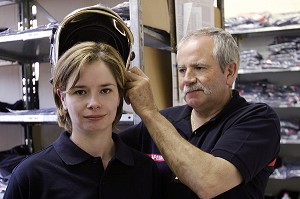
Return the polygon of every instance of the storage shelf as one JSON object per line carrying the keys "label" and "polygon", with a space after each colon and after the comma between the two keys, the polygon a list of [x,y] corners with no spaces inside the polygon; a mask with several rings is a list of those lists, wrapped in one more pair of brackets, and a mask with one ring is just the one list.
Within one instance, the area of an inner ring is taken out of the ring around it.
{"label": "storage shelf", "polygon": [[[6,113],[0,113],[0,123],[5,123],[12,124],[19,123],[17,124],[24,123],[57,123],[57,119],[56,110],[55,108],[51,108],[49,109],[28,110],[17,111]],[[127,114],[122,114],[119,124],[124,125],[129,124],[133,124],[134,120],[134,118],[133,114],[125,113]]]}
{"label": "storage shelf", "polygon": [[270,33],[271,34],[277,33],[275,34],[277,34],[281,32],[291,31],[293,32],[300,31],[296,29],[300,29],[300,24],[294,24],[296,25],[279,26],[265,27],[261,28],[257,28],[241,30],[232,30],[228,29],[229,32],[233,35],[253,36],[257,36],[257,35],[261,34],[265,35]]}
{"label": "storage shelf", "polygon": [[49,62],[50,42],[50,37],[52,33],[52,29],[48,29],[44,30],[32,31],[27,31],[16,33],[5,35],[0,35],[0,59],[11,61],[15,61],[23,63],[44,62]]}
{"label": "storage shelf", "polygon": [[3,0],[1,1],[0,2],[0,6],[4,6],[14,4],[18,2],[18,0]]}
{"label": "storage shelf", "polygon": [[296,104],[294,105],[281,105],[277,107],[273,107],[276,108],[300,108],[300,104]]}
{"label": "storage shelf", "polygon": [[281,139],[280,142],[282,144],[300,144],[300,139],[293,140],[285,139]]}
{"label": "storage shelf", "polygon": [[265,69],[255,70],[243,69],[239,69],[238,73],[241,74],[248,74],[263,73],[269,73],[284,72],[291,72],[300,71],[300,67],[294,66],[296,67],[292,67],[285,69]]}
{"label": "storage shelf", "polygon": [[[11,61],[15,61],[23,63],[45,62],[49,62],[50,42],[50,38],[52,34],[52,28],[40,29],[35,30],[31,30],[9,34],[8,35],[0,34],[0,59]],[[169,37],[159,33],[151,29],[145,27],[144,30],[145,45],[151,47],[168,50],[170,50],[170,41]]]}
{"label": "storage shelf", "polygon": [[170,40],[170,35],[163,31],[163,33],[161,34],[152,29],[147,27],[148,26],[144,26],[144,40],[145,46],[147,46],[159,49],[171,51]]}

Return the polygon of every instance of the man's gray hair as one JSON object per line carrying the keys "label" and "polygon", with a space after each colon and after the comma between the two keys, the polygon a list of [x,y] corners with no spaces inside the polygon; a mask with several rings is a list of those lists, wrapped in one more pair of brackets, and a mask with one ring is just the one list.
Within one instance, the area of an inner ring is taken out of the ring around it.
{"label": "man's gray hair", "polygon": [[207,28],[202,28],[192,32],[188,34],[184,37],[181,40],[178,44],[178,50],[187,40],[192,39],[196,39],[203,36],[208,36],[213,38],[214,42],[213,56],[218,62],[223,72],[224,72],[225,67],[229,64],[234,62],[235,63],[239,66],[240,60],[240,54],[238,46],[235,40],[230,33],[220,28],[212,27],[205,27]]}

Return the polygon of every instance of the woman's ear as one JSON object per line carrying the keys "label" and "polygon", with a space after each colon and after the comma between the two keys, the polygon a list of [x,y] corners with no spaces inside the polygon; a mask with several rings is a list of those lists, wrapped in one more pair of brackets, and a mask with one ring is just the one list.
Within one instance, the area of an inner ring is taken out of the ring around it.
{"label": "woman's ear", "polygon": [[228,86],[232,87],[233,83],[234,83],[237,76],[238,68],[236,63],[234,62],[231,63],[226,66],[225,73],[227,77],[227,84]]}
{"label": "woman's ear", "polygon": [[57,89],[56,92],[60,99],[63,106],[64,110],[67,110],[66,101],[65,100],[66,96],[65,92],[61,91],[63,90]]}

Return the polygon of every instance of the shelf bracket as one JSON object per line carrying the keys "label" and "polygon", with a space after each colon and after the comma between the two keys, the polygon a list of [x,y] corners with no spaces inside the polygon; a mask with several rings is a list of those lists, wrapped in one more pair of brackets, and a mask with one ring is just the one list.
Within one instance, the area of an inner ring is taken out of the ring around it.
{"label": "shelf bracket", "polygon": [[144,47],[144,34],[142,17],[141,4],[141,0],[130,0],[130,19],[138,19],[136,20],[130,20],[130,28],[133,34],[134,38],[133,52],[134,52],[135,56],[134,60],[132,62],[133,66],[139,67],[142,70],[144,70],[144,59],[143,55]]}

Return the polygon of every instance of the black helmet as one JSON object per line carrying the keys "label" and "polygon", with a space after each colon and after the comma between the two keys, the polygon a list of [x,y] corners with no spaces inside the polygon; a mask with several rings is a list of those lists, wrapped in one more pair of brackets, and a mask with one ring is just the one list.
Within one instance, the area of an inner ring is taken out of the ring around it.
{"label": "black helmet", "polygon": [[125,67],[128,68],[130,64],[132,54],[133,36],[131,32],[121,17],[109,8],[103,6],[99,4],[93,6],[81,8],[74,11],[65,17],[58,27],[53,29],[53,33],[51,41],[50,58],[51,67],[54,68],[58,60],[61,55],[75,44],[80,42],[87,41],[91,41],[107,43],[116,49],[120,54],[124,61]]}

